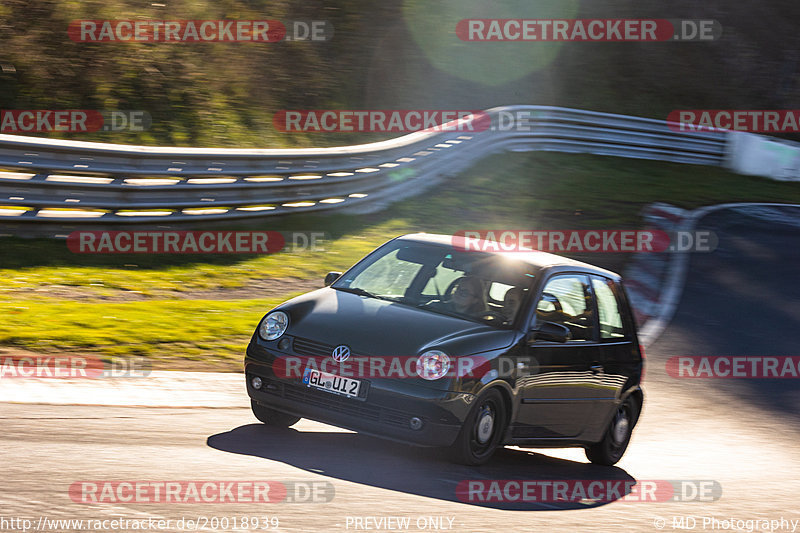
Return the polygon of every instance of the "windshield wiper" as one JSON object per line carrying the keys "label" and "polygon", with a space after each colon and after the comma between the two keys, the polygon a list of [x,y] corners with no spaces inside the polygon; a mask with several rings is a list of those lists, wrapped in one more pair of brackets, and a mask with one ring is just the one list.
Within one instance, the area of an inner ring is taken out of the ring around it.
{"label": "windshield wiper", "polygon": [[[441,305],[441,301],[431,300],[431,301],[419,303],[414,307],[439,314],[444,315],[456,318],[464,319],[468,319],[473,318],[469,315],[462,314],[452,311],[448,310],[445,306]],[[429,305],[434,302],[437,303],[434,305]]]}
{"label": "windshield wiper", "polygon": [[361,288],[355,287],[332,287],[337,290],[350,293],[368,297],[375,298],[379,298],[378,296],[365,290]]}
{"label": "windshield wiper", "polygon": [[334,289],[359,295],[367,297],[372,298],[399,303],[403,303],[402,300],[393,297],[375,294],[358,287],[334,287]]}

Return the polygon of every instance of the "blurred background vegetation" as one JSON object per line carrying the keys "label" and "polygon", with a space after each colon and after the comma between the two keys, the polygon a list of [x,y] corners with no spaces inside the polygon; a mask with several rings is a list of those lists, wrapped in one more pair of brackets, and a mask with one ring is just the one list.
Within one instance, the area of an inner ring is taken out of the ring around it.
{"label": "blurred background vegetation", "polygon": [[[131,109],[148,111],[154,122],[147,132],[73,134],[73,138],[111,142],[191,146],[270,147],[346,144],[379,138],[373,134],[284,134],[272,127],[272,114],[281,109],[479,109],[508,104],[556,105],[661,118],[676,108],[794,108],[799,95],[800,35],[788,21],[800,13],[800,4],[792,0],[701,3],[688,0],[673,0],[667,5],[659,0],[509,0],[493,2],[478,0],[341,0],[275,1],[253,0],[164,0],[157,3],[120,0],[3,0],[0,11],[0,109]],[[508,18],[714,18],[723,25],[723,38],[715,42],[603,43],[467,43],[454,35],[457,20],[477,17]],[[232,43],[78,43],[67,38],[68,24],[75,19],[226,19],[329,20],[336,30],[331,42]]]}

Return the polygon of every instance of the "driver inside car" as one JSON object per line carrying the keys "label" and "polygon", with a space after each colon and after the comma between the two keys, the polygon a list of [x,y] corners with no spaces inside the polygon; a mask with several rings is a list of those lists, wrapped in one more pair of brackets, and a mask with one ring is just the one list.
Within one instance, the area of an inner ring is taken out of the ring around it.
{"label": "driver inside car", "polygon": [[464,276],[458,280],[452,295],[452,306],[455,311],[459,313],[474,316],[479,316],[487,311],[487,307],[484,295],[483,284],[477,277],[471,276]]}
{"label": "driver inside car", "polygon": [[506,320],[509,324],[514,318],[521,304],[523,296],[523,287],[512,287],[504,294],[503,309],[502,313]]}

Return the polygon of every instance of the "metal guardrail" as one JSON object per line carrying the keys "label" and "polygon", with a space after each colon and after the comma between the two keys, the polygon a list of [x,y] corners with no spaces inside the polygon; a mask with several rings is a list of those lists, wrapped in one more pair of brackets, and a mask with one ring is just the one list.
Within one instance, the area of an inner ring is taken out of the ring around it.
{"label": "metal guardrail", "polygon": [[[508,106],[486,110],[493,126],[485,131],[422,131],[381,142],[344,147],[280,150],[256,149],[174,148],[119,145],[0,135],[0,228],[32,228],[36,223],[69,227],[92,225],[109,226],[134,223],[163,224],[192,221],[226,220],[332,209],[374,211],[397,199],[414,195],[493,152],[535,150],[584,153],[708,165],[722,165],[727,135],[721,132],[675,132],[660,120],[547,106]],[[522,116],[511,128],[501,128],[501,117]]]}

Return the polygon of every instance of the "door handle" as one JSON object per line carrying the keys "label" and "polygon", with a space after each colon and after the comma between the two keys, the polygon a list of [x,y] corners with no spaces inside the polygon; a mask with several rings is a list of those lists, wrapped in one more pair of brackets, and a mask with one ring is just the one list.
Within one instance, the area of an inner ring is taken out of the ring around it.
{"label": "door handle", "polygon": [[590,369],[593,374],[595,374],[602,373],[604,369],[602,365],[598,363],[597,363],[590,365]]}

